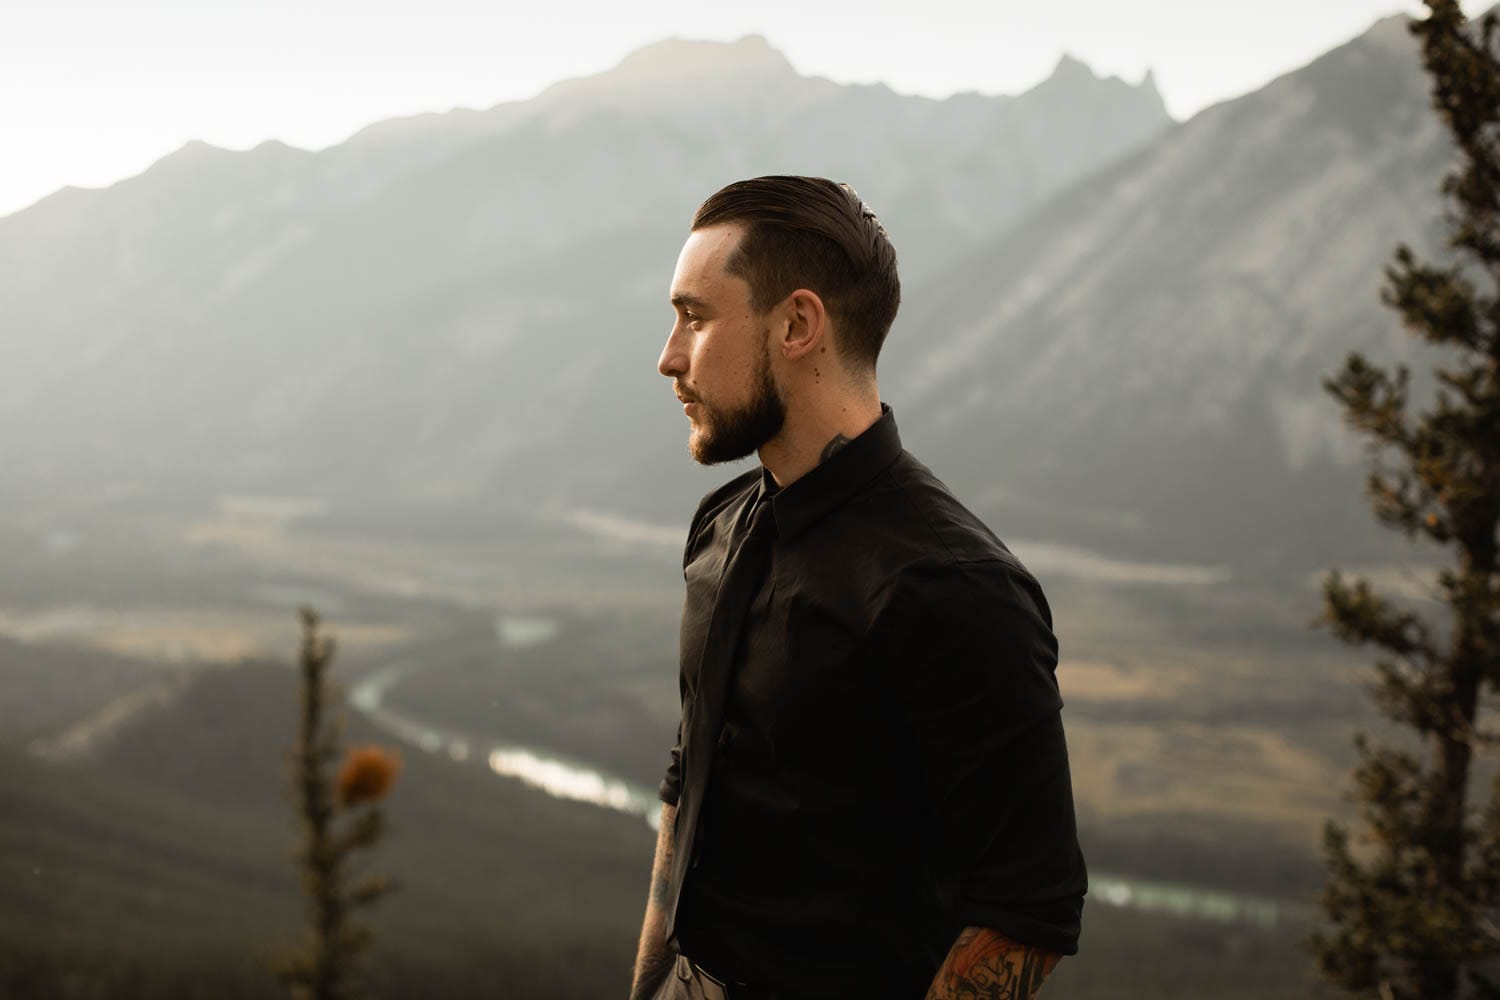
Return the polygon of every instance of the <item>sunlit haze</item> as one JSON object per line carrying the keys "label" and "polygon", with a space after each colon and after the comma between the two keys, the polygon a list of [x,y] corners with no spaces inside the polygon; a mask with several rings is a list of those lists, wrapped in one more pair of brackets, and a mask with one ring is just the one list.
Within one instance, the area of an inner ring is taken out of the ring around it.
{"label": "sunlit haze", "polygon": [[253,4],[208,0],[120,5],[79,0],[10,0],[0,18],[0,130],[7,153],[0,175],[0,215],[16,211],[63,185],[101,186],[135,173],[193,138],[238,150],[272,137],[304,148],[322,148],[381,118],[527,98],[557,79],[603,71],[643,44],[671,36],[720,40],[761,33],[803,73],[846,82],[883,81],[899,92],[942,97],[958,92],[1016,93],[1044,79],[1064,51],[1084,60],[1098,73],[1137,82],[1150,68],[1172,114],[1181,120],[1212,103],[1247,92],[1366,29],[1376,18],[1421,7],[1388,0],[1344,0],[1315,4],[1284,0],[1252,5],[1219,5],[1170,0],[1133,4],[1088,0],[1047,4],[934,0],[923,4],[876,2],[854,6],[773,0],[746,6],[651,0],[625,5],[573,0],[533,7],[468,0],[329,2],[313,5],[272,0]]}

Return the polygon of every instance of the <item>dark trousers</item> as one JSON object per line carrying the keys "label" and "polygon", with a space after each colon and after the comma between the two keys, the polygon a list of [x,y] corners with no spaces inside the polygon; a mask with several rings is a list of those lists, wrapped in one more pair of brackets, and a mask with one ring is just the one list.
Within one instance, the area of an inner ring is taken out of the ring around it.
{"label": "dark trousers", "polygon": [[665,964],[656,974],[660,980],[654,991],[644,994],[652,1000],[778,1000],[777,994],[721,984],[698,968],[684,956],[679,954],[674,962]]}

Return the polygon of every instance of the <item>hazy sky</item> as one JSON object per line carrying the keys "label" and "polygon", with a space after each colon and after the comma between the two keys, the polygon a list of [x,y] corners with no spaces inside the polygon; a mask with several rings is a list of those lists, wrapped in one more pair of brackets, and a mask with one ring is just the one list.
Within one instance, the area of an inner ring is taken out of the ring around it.
{"label": "hazy sky", "polygon": [[[1013,94],[1043,79],[1063,52],[1073,53],[1101,73],[1136,82],[1151,67],[1172,114],[1181,120],[1211,103],[1247,92],[1363,31],[1380,16],[1424,9],[1400,0],[1279,0],[1234,4],[1184,0],[986,0],[866,0],[862,3],[765,0],[744,4],[641,0],[628,3],[569,0],[522,4],[493,0],[332,0],[316,4],[286,0],[110,3],[78,0],[0,0],[0,215],[11,213],[65,184],[100,186],[133,174],[192,138],[243,149],[272,136],[308,149],[332,145],[370,122],[398,115],[526,98],[559,78],[604,71],[636,47],[668,36],[729,40],[751,32],[763,34],[803,73],[856,82],[884,81],[898,91],[940,97],[964,90]],[[1465,3],[1471,16],[1485,6]]]}

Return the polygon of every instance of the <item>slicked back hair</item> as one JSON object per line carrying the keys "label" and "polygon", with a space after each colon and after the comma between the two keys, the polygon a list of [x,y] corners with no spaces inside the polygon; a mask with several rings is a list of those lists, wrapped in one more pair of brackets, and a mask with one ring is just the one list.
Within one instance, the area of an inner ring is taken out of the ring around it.
{"label": "slicked back hair", "polygon": [[747,281],[753,309],[762,314],[799,288],[808,288],[819,295],[837,330],[835,342],[841,357],[855,370],[873,374],[878,356],[901,302],[896,253],[881,223],[850,186],[819,177],[775,175],[734,182],[714,193],[696,210],[691,230],[734,221],[746,226],[740,242],[726,262],[727,271]]}

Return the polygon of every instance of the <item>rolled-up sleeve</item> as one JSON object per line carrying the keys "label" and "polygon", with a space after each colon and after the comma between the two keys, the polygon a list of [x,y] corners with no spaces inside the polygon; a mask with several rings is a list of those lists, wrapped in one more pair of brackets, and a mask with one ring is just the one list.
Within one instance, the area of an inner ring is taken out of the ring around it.
{"label": "rolled-up sleeve", "polygon": [[1076,954],[1088,876],[1077,836],[1067,750],[1060,712],[1063,703],[1055,677],[1058,648],[1046,599],[1028,572],[997,559],[946,565],[905,573],[892,586],[874,631],[880,678],[905,725],[931,820],[932,865],[942,879],[939,888],[961,925],[990,926],[1018,942],[1070,955]]}
{"label": "rolled-up sleeve", "polygon": [[670,751],[670,762],[658,790],[661,801],[675,807],[679,801],[681,786],[682,725],[679,720],[676,740]]}

